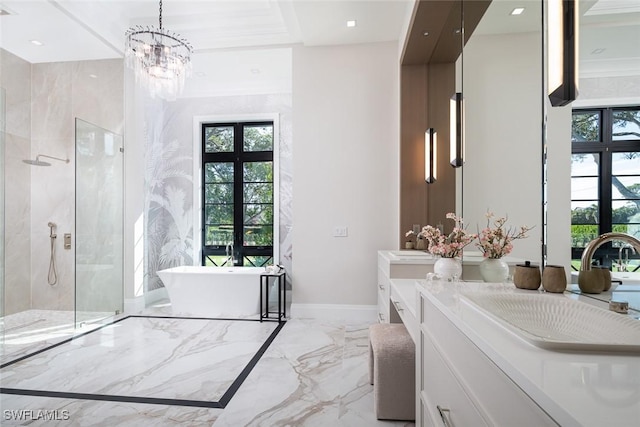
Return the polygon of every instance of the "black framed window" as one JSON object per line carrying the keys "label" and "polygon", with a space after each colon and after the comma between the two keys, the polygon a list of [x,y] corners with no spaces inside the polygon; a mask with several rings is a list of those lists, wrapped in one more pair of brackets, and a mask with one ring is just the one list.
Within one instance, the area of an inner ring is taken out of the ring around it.
{"label": "black framed window", "polygon": [[263,266],[271,263],[273,259],[274,237],[274,125],[272,121],[263,122],[211,123],[202,124],[202,252],[202,265],[223,266]]}
{"label": "black framed window", "polygon": [[[571,205],[572,266],[579,269],[581,255],[588,242],[599,235],[608,232],[621,232],[640,238],[640,106],[629,107],[574,109],[572,119]],[[622,269],[638,270],[637,254],[628,265],[618,265],[623,243],[614,241],[599,248],[594,256],[595,261],[614,270]]]}

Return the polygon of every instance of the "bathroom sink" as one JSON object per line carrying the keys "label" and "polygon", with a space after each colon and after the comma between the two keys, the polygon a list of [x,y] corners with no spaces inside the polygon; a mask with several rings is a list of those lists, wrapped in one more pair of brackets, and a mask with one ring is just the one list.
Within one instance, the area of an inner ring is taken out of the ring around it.
{"label": "bathroom sink", "polygon": [[432,255],[426,252],[418,250],[392,250],[388,252],[394,257],[402,259],[429,259],[433,257]]}
{"label": "bathroom sink", "polygon": [[590,304],[568,298],[563,295],[473,292],[462,293],[462,302],[486,315],[501,324],[513,333],[532,344],[545,349],[555,350],[626,352],[640,353],[640,321]]}

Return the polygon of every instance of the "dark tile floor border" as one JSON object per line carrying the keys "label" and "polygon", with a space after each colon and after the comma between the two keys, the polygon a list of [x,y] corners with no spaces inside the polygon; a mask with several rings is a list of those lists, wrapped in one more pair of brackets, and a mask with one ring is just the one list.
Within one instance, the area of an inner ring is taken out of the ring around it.
{"label": "dark tile floor border", "polygon": [[[213,408],[224,409],[261,358],[285,324],[285,321],[279,323],[238,376],[218,401],[207,401],[183,399],[172,399],[147,397],[84,393],[63,392],[0,387],[0,394],[59,398],[68,399],[137,403],[163,405]],[[199,320],[236,321],[245,321],[258,322],[258,319],[240,319],[218,318],[157,316],[130,315],[118,319],[87,332],[72,337],[47,347],[20,357],[0,365],[0,370],[19,362],[70,342],[74,340],[130,318],[153,318]]]}

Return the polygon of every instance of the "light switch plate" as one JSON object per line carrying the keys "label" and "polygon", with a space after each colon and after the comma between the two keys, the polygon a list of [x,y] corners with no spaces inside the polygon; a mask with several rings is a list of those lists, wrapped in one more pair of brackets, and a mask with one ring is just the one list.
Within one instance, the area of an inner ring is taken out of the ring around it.
{"label": "light switch plate", "polygon": [[346,226],[335,226],[333,230],[333,236],[336,237],[347,237],[348,235],[348,227]]}

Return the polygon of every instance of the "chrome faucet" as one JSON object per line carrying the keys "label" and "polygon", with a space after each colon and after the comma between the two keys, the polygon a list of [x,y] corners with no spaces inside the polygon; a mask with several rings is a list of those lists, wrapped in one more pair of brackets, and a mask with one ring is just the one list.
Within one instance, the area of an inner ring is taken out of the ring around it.
{"label": "chrome faucet", "polygon": [[[638,253],[637,252],[635,248],[631,245],[627,243],[619,248],[619,257],[618,262],[619,268],[621,272],[626,272],[628,267],[629,257],[629,249],[634,254]],[[623,258],[623,254],[625,254],[625,257],[623,261]]]}
{"label": "chrome faucet", "polygon": [[228,261],[230,258],[232,266],[235,265],[234,250],[234,244],[233,242],[229,242],[226,247],[226,256]]}
{"label": "chrome faucet", "polygon": [[585,293],[600,293],[611,288],[611,276],[608,271],[603,275],[596,269],[592,270],[591,265],[593,256],[596,250],[602,245],[610,241],[616,240],[625,242],[640,253],[640,240],[628,234],[616,232],[602,234],[588,243],[583,252],[581,259],[581,265],[578,277],[578,282],[580,290]]}
{"label": "chrome faucet", "polygon": [[583,252],[581,259],[581,264],[580,271],[587,271],[591,270],[591,264],[594,253],[600,246],[610,241],[616,240],[624,242],[636,252],[640,252],[640,240],[628,234],[616,232],[612,232],[610,233],[606,233],[599,236],[588,243]]}

